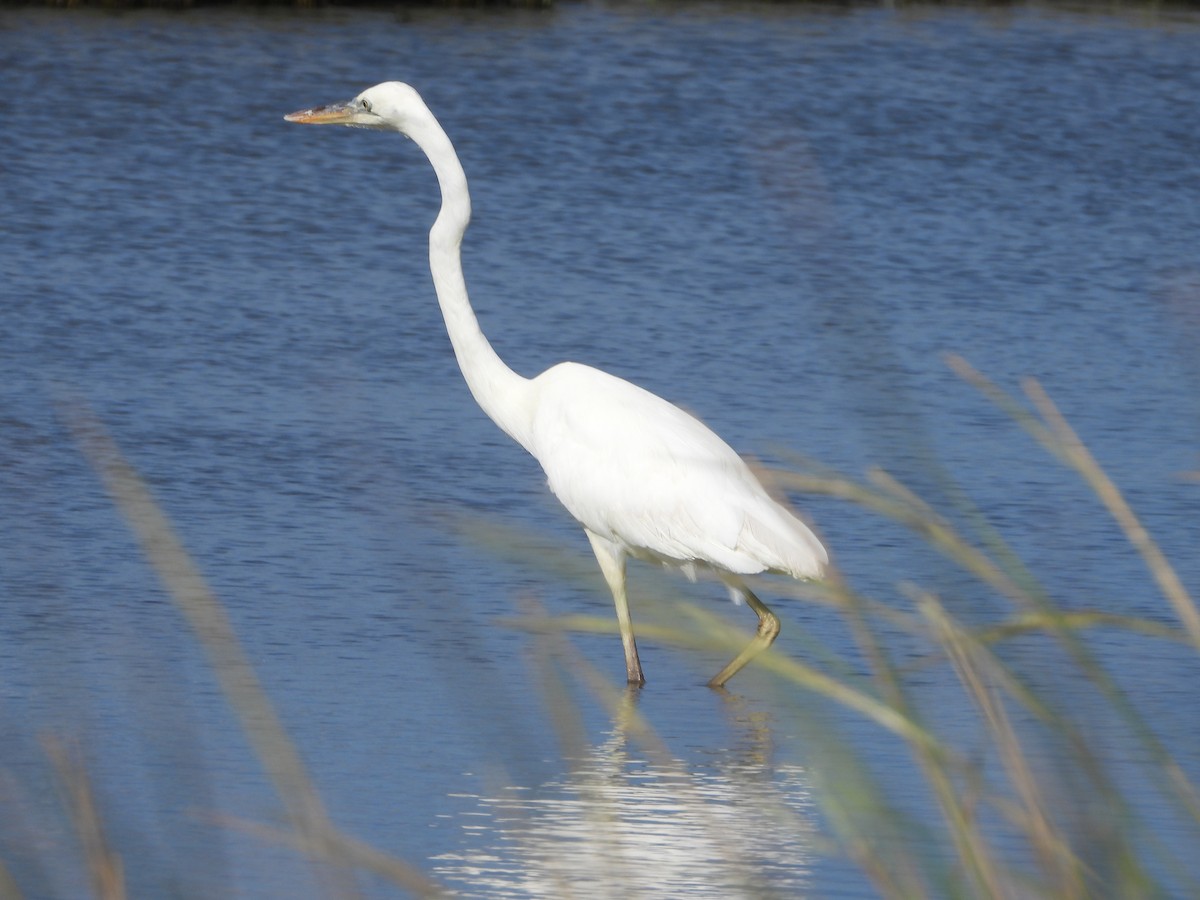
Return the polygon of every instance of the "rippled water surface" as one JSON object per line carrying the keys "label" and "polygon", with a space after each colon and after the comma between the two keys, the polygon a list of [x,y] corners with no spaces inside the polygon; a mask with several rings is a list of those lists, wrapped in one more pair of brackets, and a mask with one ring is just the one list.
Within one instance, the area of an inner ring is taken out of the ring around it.
{"label": "rippled water surface", "polygon": [[[0,374],[0,764],[5,861],[31,896],[78,896],[84,882],[38,738],[66,733],[81,747],[135,896],[315,896],[314,877],[288,849],[212,823],[215,816],[278,822],[279,805],[196,646],[65,427],[60,405],[73,396],[88,402],[148,483],[220,598],[338,825],[475,896],[597,896],[592,853],[628,861],[620,888],[635,896],[864,896],[868,883],[826,845],[806,736],[785,714],[791,700],[762,672],[746,671],[723,697],[701,687],[723,656],[643,641],[649,683],[637,703],[665,746],[653,753],[579,689],[577,727],[561,727],[530,636],[503,623],[528,610],[609,616],[610,602],[581,533],[545,489],[539,467],[477,410],[454,365],[426,271],[425,236],[437,207],[436,183],[416,147],[390,134],[290,127],[281,115],[396,77],[417,85],[454,140],[471,181],[476,215],[465,244],[466,273],[485,329],[509,364],[528,375],[570,357],[626,376],[700,414],[740,450],[771,459],[790,449],[851,474],[880,464],[937,504],[959,483],[1052,592],[1113,612],[1174,621],[1138,559],[1090,493],[943,363],[958,352],[1002,385],[1038,377],[1196,590],[1200,397],[1200,19],[1015,10],[862,11],[715,5],[642,9],[569,4],[550,12],[89,13],[2,11]],[[908,581],[953,598],[964,586],[953,568],[873,517],[827,498],[799,498],[857,588],[904,607]],[[1200,772],[1195,656],[1154,645],[1152,654],[1114,639],[1108,648],[1162,735],[1194,777]],[[817,605],[787,602],[780,646],[801,658],[857,652],[835,615]],[[726,608],[721,589],[631,568],[635,616],[677,594],[748,626],[748,611]],[[910,758],[875,727],[842,713],[840,726],[878,771],[905,784]],[[581,659],[616,682],[624,669],[614,635],[574,638]],[[1170,848],[1195,835],[1151,806],[1145,813]],[[929,669],[929,696],[959,695],[952,670]],[[1094,737],[1122,754],[1121,724],[1098,720]],[[901,788],[917,821],[936,815]]]}

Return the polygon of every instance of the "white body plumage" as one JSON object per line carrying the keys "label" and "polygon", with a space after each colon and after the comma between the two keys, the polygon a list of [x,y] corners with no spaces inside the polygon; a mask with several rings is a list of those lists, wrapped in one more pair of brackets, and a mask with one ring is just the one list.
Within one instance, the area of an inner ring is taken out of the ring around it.
{"label": "white body plumage", "polygon": [[683,567],[701,565],[722,573],[746,575],[770,572],[801,578],[819,577],[827,560],[824,549],[806,526],[770,497],[743,459],[717,435],[697,419],[651,392],[597,369],[575,363],[561,363],[532,380],[537,395],[529,450],[543,465],[551,491],[584,527],[636,557]]}

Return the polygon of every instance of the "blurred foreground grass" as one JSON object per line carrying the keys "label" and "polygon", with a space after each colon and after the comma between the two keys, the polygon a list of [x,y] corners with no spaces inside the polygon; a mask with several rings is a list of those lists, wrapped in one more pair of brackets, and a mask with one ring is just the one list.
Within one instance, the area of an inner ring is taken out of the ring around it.
{"label": "blurred foreground grass", "polygon": [[[801,466],[764,472],[781,491],[837,497],[907,527],[994,597],[996,614],[984,625],[969,624],[953,613],[954,604],[917,584],[903,584],[906,609],[858,594],[835,566],[827,583],[795,586],[794,593],[843,617],[857,644],[857,659],[800,659],[776,649],[755,663],[797,698],[819,698],[846,708],[908,749],[940,821],[913,823],[893,800],[898,785],[881,783],[850,744],[804,701],[789,710],[812,740],[813,758],[807,762],[836,851],[853,860],[882,897],[1050,898],[1200,896],[1193,859],[1179,859],[1138,815],[1110,760],[1089,740],[1086,716],[1001,652],[1015,638],[1037,634],[1053,644],[1062,661],[1060,677],[1088,683],[1139,748],[1147,780],[1193,833],[1200,834],[1200,793],[1130,694],[1097,655],[1090,638],[1099,629],[1116,629],[1200,651],[1200,613],[1166,557],[1038,383],[1029,381],[1021,400],[990,382],[959,358],[949,364],[1089,486],[1140,555],[1170,614],[1154,620],[1057,605],[982,515],[964,506],[954,512],[972,524],[969,535],[881,469],[859,481]],[[269,776],[286,815],[286,827],[223,819],[220,824],[294,849],[311,862],[313,882],[330,897],[356,897],[359,873],[368,872],[417,897],[449,893],[417,864],[382,852],[343,834],[329,817],[223,612],[145,486],[89,411],[75,403],[64,413],[81,448],[103,481],[216,672],[222,690]],[[631,694],[594,671],[571,647],[570,633],[617,630],[608,617],[548,616],[533,607],[513,623],[531,634],[546,703],[568,760],[583,754],[584,730],[570,687],[585,689],[609,711],[615,731],[663,768],[680,793],[689,790],[686,772],[671,774],[676,761],[630,700]],[[131,864],[107,837],[78,748],[49,736],[46,745],[96,898],[125,898],[124,868]],[[689,603],[663,604],[665,616],[639,623],[639,635],[686,648],[737,650],[746,638],[721,618]],[[996,765],[985,775],[975,754],[937,722],[938,697],[925,695],[923,674],[932,666],[951,666]],[[0,858],[0,899],[23,897],[22,887]],[[475,539],[514,553],[513,541],[478,529]],[[780,815],[774,827],[802,829],[807,825]],[[747,881],[743,896],[760,896],[763,887]],[[621,888],[622,874],[611,869],[613,891]],[[898,633],[907,641],[904,653],[893,644]]]}

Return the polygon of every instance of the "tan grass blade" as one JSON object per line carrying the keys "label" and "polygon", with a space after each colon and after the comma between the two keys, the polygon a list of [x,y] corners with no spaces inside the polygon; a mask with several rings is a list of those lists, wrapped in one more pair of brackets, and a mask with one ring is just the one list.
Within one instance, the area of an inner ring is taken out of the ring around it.
{"label": "tan grass blade", "polygon": [[1004,703],[990,677],[992,657],[973,637],[954,622],[936,597],[927,593],[918,601],[918,607],[930,622],[941,644],[952,662],[961,682],[982,713],[992,736],[1002,764],[1022,806],[1021,823],[1031,846],[1052,883],[1054,896],[1066,899],[1084,897],[1085,889],[1080,873],[1080,862],[1052,822],[1043,802],[1043,795],[1005,709]]}
{"label": "tan grass blade", "polygon": [[1162,551],[1146,530],[1120,491],[1104,471],[1041,386],[1036,380],[1029,379],[1024,382],[1025,392],[1041,414],[1056,442],[1052,448],[1080,473],[1120,526],[1133,546],[1138,550],[1155,580],[1173,608],[1197,649],[1200,649],[1200,612]]}
{"label": "tan grass blade", "polygon": [[122,858],[111,849],[92,791],[88,775],[77,750],[54,738],[48,738],[43,741],[44,748],[53,765],[83,851],[93,895],[98,900],[124,900],[126,896]]}
{"label": "tan grass blade", "polygon": [[[313,860],[336,861],[340,866],[332,869],[322,865],[316,872],[329,894],[351,898],[358,894],[357,886],[346,868],[357,864],[354,858],[339,852],[352,845],[333,827],[298,752],[288,736],[237,637],[222,606],[145,485],[98,420],[85,407],[76,403],[65,408],[66,420],[85,455],[101,477],[122,514],[138,538],[141,549],[205,651],[222,689],[273,784],[300,845],[310,851]],[[397,861],[417,881],[425,878],[417,870]]]}
{"label": "tan grass blade", "polygon": [[23,900],[23,896],[15,880],[7,868],[0,861],[0,900]]}
{"label": "tan grass blade", "polygon": [[1105,506],[1143,558],[1152,575],[1178,616],[1194,645],[1200,650],[1200,612],[1171,565],[1128,504],[1117,487],[1103,470],[1040,384],[1035,379],[1027,379],[1022,385],[1043,419],[1037,419],[961,357],[951,354],[946,361],[956,373],[1007,412],[1047,449],[1077,471]]}
{"label": "tan grass blade", "polygon": [[[1169,563],[1145,530],[1120,493],[1040,386],[1031,380],[1026,382],[1026,392],[1045,419],[1038,419],[1007,393],[989,380],[959,356],[951,355],[946,359],[952,369],[1011,416],[1032,436],[1048,450],[1080,473],[1116,519],[1133,545],[1138,549],[1184,626],[1189,644],[1200,649],[1200,614]],[[1069,646],[1085,674],[1097,684],[1114,705],[1115,709],[1132,725],[1172,787],[1171,795],[1195,820],[1200,821],[1200,792],[1147,724],[1135,705],[1076,642]],[[1069,629],[1055,628],[1059,636],[1072,636]]]}

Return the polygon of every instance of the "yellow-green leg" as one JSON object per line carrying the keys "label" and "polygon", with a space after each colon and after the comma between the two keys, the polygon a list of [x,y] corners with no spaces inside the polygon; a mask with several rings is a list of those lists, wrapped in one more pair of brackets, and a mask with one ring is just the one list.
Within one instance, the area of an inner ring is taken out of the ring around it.
{"label": "yellow-green leg", "polygon": [[756,635],[739,654],[709,681],[709,687],[721,688],[752,659],[772,644],[780,631],[780,624],[776,615],[750,591],[743,587],[737,587],[739,591],[753,611],[757,614],[759,621]]}
{"label": "yellow-green leg", "polygon": [[605,579],[612,594],[625,655],[628,681],[631,685],[643,685],[645,681],[636,645],[626,590],[625,563],[625,553],[610,541],[585,529]]}

